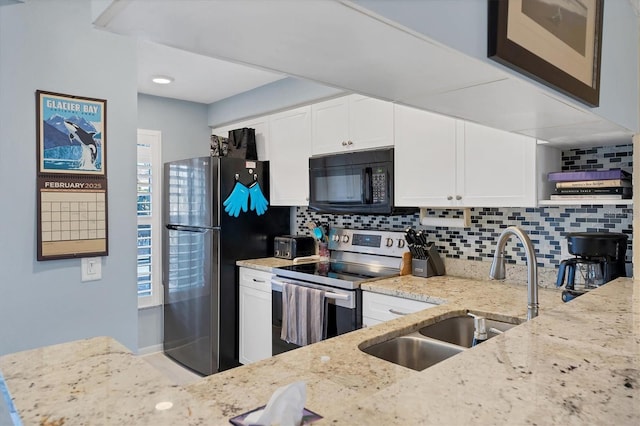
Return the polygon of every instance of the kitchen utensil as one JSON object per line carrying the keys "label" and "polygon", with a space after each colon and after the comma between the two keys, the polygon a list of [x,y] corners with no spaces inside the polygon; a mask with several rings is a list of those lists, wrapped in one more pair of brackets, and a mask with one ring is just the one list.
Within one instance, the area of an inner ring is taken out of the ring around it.
{"label": "kitchen utensil", "polygon": [[268,200],[264,196],[260,187],[259,183],[256,181],[249,186],[249,193],[251,201],[250,204],[250,210],[255,210],[257,215],[259,216],[265,213],[268,207]]}

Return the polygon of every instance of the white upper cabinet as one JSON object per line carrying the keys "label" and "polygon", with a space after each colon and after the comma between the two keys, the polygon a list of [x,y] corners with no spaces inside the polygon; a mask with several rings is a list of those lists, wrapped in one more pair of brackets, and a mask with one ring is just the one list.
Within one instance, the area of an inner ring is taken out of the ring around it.
{"label": "white upper cabinet", "polygon": [[313,118],[312,155],[318,155],[355,150],[362,150],[393,145],[393,132],[394,124],[392,103],[359,95],[351,95],[330,100],[311,105]]}
{"label": "white upper cabinet", "polygon": [[456,197],[461,196],[460,204],[467,206],[490,207],[533,207],[537,206],[536,177],[536,140],[530,137],[495,129],[469,122],[464,122],[464,142],[460,144]]}
{"label": "white upper cabinet", "polygon": [[451,118],[400,105],[395,105],[395,136],[394,183],[395,205],[402,207],[434,206],[447,205],[452,202],[446,199],[456,193],[456,120]]}
{"label": "white upper cabinet", "polygon": [[308,206],[309,190],[308,162],[311,154],[311,106],[305,106],[270,116],[269,125],[270,192],[270,204],[276,206]]}
{"label": "white upper cabinet", "polygon": [[537,205],[536,182],[536,139],[450,118],[407,107],[395,105],[395,205],[400,206],[428,207],[532,207]]}

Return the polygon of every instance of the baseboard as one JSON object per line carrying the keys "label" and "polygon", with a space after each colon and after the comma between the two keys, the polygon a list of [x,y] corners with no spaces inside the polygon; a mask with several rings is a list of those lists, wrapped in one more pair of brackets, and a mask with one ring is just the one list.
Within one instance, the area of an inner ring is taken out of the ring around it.
{"label": "baseboard", "polygon": [[158,345],[153,345],[144,347],[138,349],[138,355],[140,356],[149,355],[155,353],[162,352],[163,350],[163,345],[161,344],[156,344]]}

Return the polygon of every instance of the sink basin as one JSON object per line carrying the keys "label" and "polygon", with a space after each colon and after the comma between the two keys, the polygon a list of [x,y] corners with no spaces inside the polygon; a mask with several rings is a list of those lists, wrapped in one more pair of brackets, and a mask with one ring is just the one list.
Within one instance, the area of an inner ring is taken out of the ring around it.
{"label": "sink basin", "polygon": [[[364,352],[375,357],[418,371],[423,370],[463,351],[472,346],[474,333],[474,318],[463,315],[445,319],[404,335],[360,349]],[[492,328],[502,332],[514,327],[518,324],[486,318],[487,339],[500,334],[493,331],[488,331]],[[514,322],[520,321],[514,318]]]}
{"label": "sink basin", "polygon": [[414,370],[421,371],[433,365],[461,352],[464,348],[448,344],[444,342],[429,339],[418,333],[416,332],[406,335],[397,337],[390,340],[361,349],[366,353],[379,358]]}
{"label": "sink basin", "polygon": [[[420,329],[419,333],[425,336],[442,341],[467,348],[472,347],[474,332],[474,319],[469,316],[459,316],[446,319]],[[486,322],[487,338],[495,337],[497,333],[490,331],[491,327],[503,332],[517,325],[515,324],[489,319],[487,317]]]}

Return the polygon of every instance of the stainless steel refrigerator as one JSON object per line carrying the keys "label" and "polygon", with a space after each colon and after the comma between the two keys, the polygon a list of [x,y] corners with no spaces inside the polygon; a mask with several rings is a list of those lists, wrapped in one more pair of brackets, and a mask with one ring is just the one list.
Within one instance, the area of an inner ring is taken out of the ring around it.
{"label": "stainless steel refrigerator", "polygon": [[290,234],[290,211],[288,207],[273,207],[264,203],[269,193],[268,162],[264,162],[222,157],[202,157],[164,163],[164,217],[163,241],[164,331],[163,348],[168,356],[200,374],[208,375],[240,365],[238,361],[238,285],[236,260],[267,257],[273,256],[273,240],[276,235]]}

